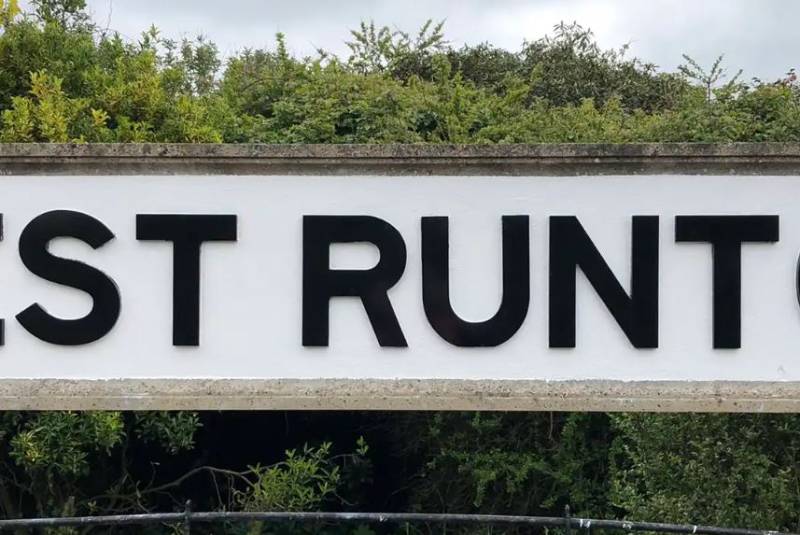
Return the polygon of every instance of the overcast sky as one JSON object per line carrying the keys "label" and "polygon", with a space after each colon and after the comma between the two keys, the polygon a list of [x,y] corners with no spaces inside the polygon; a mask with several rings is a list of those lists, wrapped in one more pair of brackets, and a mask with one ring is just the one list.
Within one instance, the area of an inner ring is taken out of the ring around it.
{"label": "overcast sky", "polygon": [[446,19],[446,37],[454,44],[487,42],[513,50],[517,50],[524,39],[533,40],[545,35],[558,21],[575,21],[592,28],[603,47],[616,47],[630,42],[632,53],[670,71],[682,62],[681,53],[687,53],[707,66],[719,53],[725,53],[728,70],[744,69],[746,78],[757,76],[769,80],[776,79],[792,67],[800,67],[800,0],[400,0],[87,0],[97,21],[133,39],[152,23],[170,37],[194,36],[200,32],[216,42],[224,54],[230,54],[243,47],[273,46],[273,36],[278,31],[286,33],[292,52],[310,56],[318,46],[345,56],[348,29],[356,27],[361,19],[410,31],[416,29],[427,19]]}

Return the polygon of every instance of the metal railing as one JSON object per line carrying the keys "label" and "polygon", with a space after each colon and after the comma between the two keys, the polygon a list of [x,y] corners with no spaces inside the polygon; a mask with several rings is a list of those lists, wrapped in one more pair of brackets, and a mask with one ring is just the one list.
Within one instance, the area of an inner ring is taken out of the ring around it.
{"label": "metal railing", "polygon": [[562,528],[569,535],[575,530],[583,531],[586,535],[590,535],[593,529],[632,532],[649,532],[700,535],[800,535],[793,533],[753,529],[731,528],[697,525],[580,518],[571,516],[569,506],[565,508],[564,516],[557,517],[469,514],[386,513],[356,512],[196,512],[192,510],[191,503],[187,502],[184,512],[41,518],[15,519],[0,519],[0,530],[36,529],[64,527],[100,527],[160,524],[182,526],[183,535],[191,535],[192,526],[200,524],[262,522],[267,524],[290,523],[426,524],[455,525],[481,527],[493,526],[497,527]]}

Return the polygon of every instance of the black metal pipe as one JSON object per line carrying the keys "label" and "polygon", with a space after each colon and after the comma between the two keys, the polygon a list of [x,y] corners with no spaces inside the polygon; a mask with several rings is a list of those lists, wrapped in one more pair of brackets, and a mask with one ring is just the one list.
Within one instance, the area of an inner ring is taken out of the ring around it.
{"label": "black metal pipe", "polygon": [[19,528],[148,524],[167,523],[188,527],[193,523],[236,522],[256,521],[275,522],[351,522],[380,523],[419,523],[523,526],[534,527],[565,527],[589,530],[590,528],[634,532],[652,532],[694,535],[800,535],[775,531],[678,524],[577,518],[569,516],[551,517],[467,514],[385,513],[355,512],[192,512],[189,506],[183,512],[98,516],[23,519],[0,519],[0,530]]}
{"label": "black metal pipe", "polygon": [[6,529],[48,527],[119,525],[140,525],[164,523],[180,523],[185,517],[185,513],[152,513],[150,514],[132,514],[99,516],[65,517],[20,519],[0,519],[0,530]]}

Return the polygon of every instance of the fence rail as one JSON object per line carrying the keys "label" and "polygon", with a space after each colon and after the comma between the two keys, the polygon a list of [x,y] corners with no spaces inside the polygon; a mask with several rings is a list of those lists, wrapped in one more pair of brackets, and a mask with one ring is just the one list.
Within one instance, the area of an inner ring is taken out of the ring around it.
{"label": "fence rail", "polygon": [[16,519],[0,519],[0,531],[17,529],[38,528],[148,525],[157,524],[180,525],[184,535],[190,535],[193,525],[216,523],[238,523],[258,521],[269,523],[350,523],[373,524],[433,524],[454,525],[563,528],[568,535],[574,530],[581,530],[589,535],[593,529],[632,532],[650,532],[701,535],[800,535],[793,533],[753,529],[731,528],[685,524],[677,524],[581,518],[571,516],[567,506],[563,517],[554,517],[468,514],[385,513],[375,512],[194,512],[188,501],[183,512],[114,515]]}

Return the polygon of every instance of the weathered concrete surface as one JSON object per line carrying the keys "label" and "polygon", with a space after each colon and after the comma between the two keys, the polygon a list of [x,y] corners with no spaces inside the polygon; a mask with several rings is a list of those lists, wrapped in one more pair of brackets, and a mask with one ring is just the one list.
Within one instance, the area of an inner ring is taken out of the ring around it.
{"label": "weathered concrete surface", "polygon": [[[0,144],[0,175],[236,174],[263,175],[279,174],[520,175],[699,174],[800,175],[800,143],[744,144],[665,144],[461,145],[228,145],[134,144],[114,145]],[[557,382],[535,381],[413,380],[278,380],[201,379],[33,380],[0,378],[0,410],[107,409],[240,409],[511,410],[670,411],[800,412],[800,383],[710,382],[632,382],[598,381]]]}
{"label": "weathered concrete surface", "polygon": [[516,175],[657,174],[678,173],[701,174],[800,174],[800,143],[760,143],[704,144],[677,143],[673,144],[563,144],[517,145],[255,145],[175,144],[0,144],[0,174],[372,174]]}
{"label": "weathered concrete surface", "polygon": [[7,380],[0,380],[0,407],[4,410],[110,410],[177,410],[181,409],[204,410],[301,410],[425,410],[636,411],[781,412],[800,412],[800,384],[792,382],[778,383],[732,382],[650,382],[582,381],[551,382],[530,380],[358,380],[336,379],[299,380],[124,379],[116,380]]}

